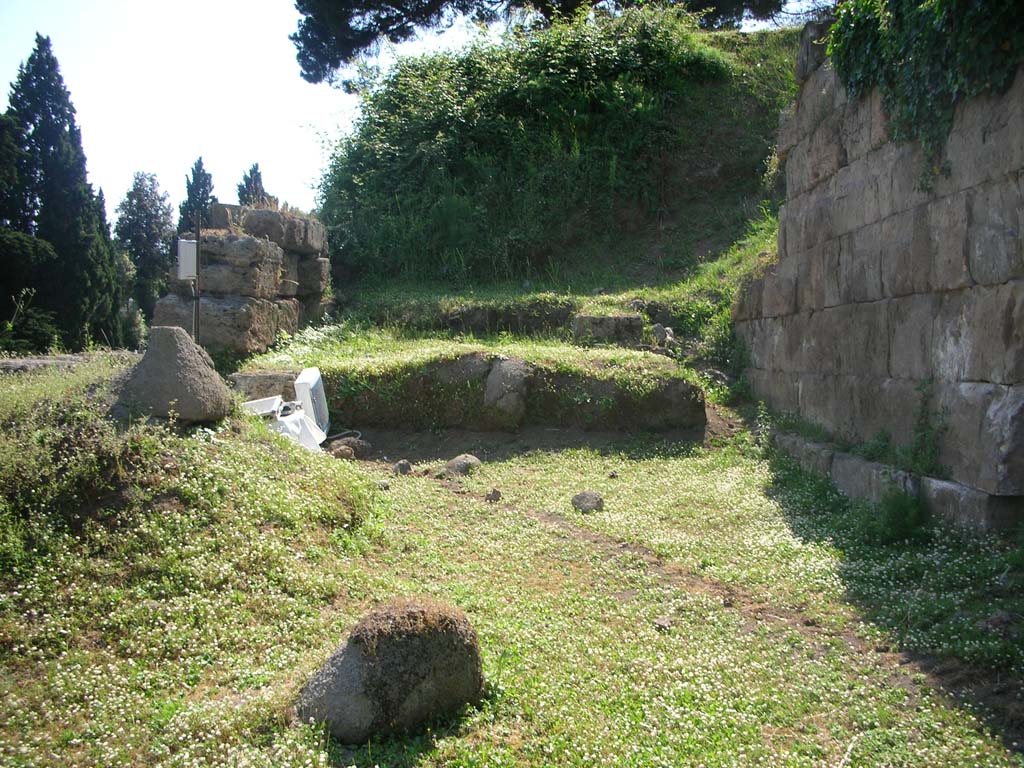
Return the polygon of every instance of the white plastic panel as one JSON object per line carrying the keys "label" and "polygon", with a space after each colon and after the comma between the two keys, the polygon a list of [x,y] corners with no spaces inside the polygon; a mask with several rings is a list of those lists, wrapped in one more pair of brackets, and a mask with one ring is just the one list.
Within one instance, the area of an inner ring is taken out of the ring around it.
{"label": "white plastic panel", "polygon": [[304,411],[315,423],[319,430],[326,434],[330,428],[330,421],[324,386],[319,369],[315,367],[303,369],[295,381],[295,391]]}

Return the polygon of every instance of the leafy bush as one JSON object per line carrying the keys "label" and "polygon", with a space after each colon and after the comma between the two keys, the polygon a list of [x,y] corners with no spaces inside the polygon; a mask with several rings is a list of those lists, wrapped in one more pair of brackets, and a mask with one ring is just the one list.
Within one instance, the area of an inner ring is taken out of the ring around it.
{"label": "leafy bush", "polygon": [[880,87],[893,136],[897,141],[920,140],[935,173],[939,172],[942,147],[951,126],[956,102],[988,90],[1001,91],[1009,86],[1019,65],[1024,61],[1024,18],[1017,0],[928,0],[849,0],[839,5],[828,48],[833,64],[848,90],[855,96],[874,86]]}
{"label": "leafy bush", "polygon": [[[773,138],[777,97],[792,81],[767,65],[761,73],[739,53],[720,51],[708,44],[713,36],[698,34],[693,18],[677,10],[630,10],[619,16],[560,22],[547,29],[521,32],[500,44],[477,43],[463,51],[400,60],[382,82],[365,89],[362,116],[353,134],[339,144],[321,188],[321,212],[329,229],[335,269],[449,279],[455,277],[513,278],[552,272],[565,249],[585,239],[635,228],[656,220],[672,198],[693,189],[680,181],[704,175],[701,190],[737,178],[757,179]],[[723,37],[724,48],[744,45]]]}

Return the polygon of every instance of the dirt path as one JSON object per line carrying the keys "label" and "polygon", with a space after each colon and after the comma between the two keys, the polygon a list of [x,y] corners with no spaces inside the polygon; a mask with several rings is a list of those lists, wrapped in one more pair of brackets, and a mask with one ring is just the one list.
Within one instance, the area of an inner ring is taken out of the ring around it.
{"label": "dirt path", "polygon": [[[558,530],[562,535],[595,548],[605,559],[613,561],[627,554],[642,560],[649,575],[680,590],[710,596],[720,601],[723,606],[741,613],[747,632],[762,627],[798,633],[813,644],[818,652],[824,654],[837,639],[871,665],[884,671],[891,685],[904,689],[908,693],[912,705],[916,704],[919,686],[914,678],[923,674],[930,686],[959,706],[967,706],[999,733],[1006,747],[1024,755],[1024,706],[1022,702],[1023,680],[1010,674],[970,666],[955,659],[894,651],[867,641],[850,628],[838,632],[822,625],[804,613],[760,600],[740,587],[711,579],[663,559],[652,550],[635,542],[620,540],[578,525],[564,516],[552,512],[518,508],[512,505],[499,503],[498,507],[511,514],[523,515]],[[472,496],[482,502],[486,501],[484,494],[472,494],[456,479],[438,477],[436,481],[453,493]],[[625,593],[619,599],[631,599]]]}

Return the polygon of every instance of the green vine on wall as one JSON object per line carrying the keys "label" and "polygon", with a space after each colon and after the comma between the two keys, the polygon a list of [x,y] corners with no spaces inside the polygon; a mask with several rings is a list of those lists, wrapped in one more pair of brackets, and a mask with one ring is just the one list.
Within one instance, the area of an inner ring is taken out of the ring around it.
{"label": "green vine on wall", "polygon": [[876,85],[880,88],[892,138],[897,141],[919,140],[929,164],[928,179],[945,170],[942,161],[943,148],[952,125],[955,107],[959,101],[989,91],[998,93],[1007,90],[1024,58],[1024,16],[1019,0],[847,0],[839,4],[827,47],[834,68],[853,98]]}

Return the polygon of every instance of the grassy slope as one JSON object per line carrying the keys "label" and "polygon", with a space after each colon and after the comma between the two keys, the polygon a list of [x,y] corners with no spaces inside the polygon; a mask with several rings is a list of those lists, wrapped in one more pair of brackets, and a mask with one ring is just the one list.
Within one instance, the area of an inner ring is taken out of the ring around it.
{"label": "grassy slope", "polygon": [[[929,689],[924,675],[871,648],[893,642],[1021,672],[1020,645],[986,639],[970,623],[997,605],[1017,605],[991,588],[1022,577],[1020,560],[998,542],[960,543],[944,530],[920,544],[874,547],[859,540],[854,516],[823,486],[783,466],[773,468],[746,439],[714,451],[641,439],[606,448],[529,453],[488,464],[461,489],[422,475],[393,478],[385,465],[356,465],[304,452],[251,422],[232,420],[216,433],[149,432],[154,450],[124,470],[131,492],[78,530],[51,530],[45,548],[0,581],[0,764],[7,765],[612,765],[836,765],[849,750],[851,765],[1020,765],[973,715]],[[290,721],[289,706],[301,682],[371,604],[417,593],[453,601],[466,610],[481,636],[489,695],[483,707],[418,737],[375,742],[355,752],[325,742],[316,729]],[[110,375],[98,368],[71,377],[54,374],[3,381],[4,404],[84,390]],[[588,518],[573,513],[567,499],[587,485],[605,491],[607,510]],[[666,560],[657,568],[618,539],[653,546]],[[479,494],[495,486],[506,495],[501,505],[485,504]],[[11,448],[9,409],[0,438]],[[373,481],[386,476],[392,490],[376,491]],[[583,527],[577,534],[550,513]]]}

